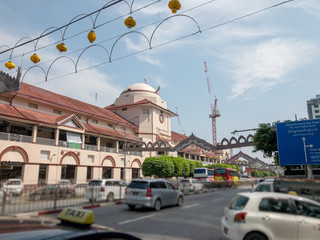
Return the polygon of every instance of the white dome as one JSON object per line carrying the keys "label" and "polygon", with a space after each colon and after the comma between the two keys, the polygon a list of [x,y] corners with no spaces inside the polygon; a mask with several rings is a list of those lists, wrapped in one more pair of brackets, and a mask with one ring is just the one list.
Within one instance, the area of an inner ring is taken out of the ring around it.
{"label": "white dome", "polygon": [[146,91],[155,92],[156,90],[147,84],[143,83],[137,83],[133,84],[126,88],[123,92],[132,91]]}

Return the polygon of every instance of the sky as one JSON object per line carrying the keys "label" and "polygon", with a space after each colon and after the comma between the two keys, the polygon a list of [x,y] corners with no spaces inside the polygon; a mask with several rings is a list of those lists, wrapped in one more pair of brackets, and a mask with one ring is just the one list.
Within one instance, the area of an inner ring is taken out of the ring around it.
{"label": "sky", "polygon": [[[171,119],[172,130],[190,136],[192,133],[212,144],[212,132],[210,115],[211,107],[211,99],[217,98],[217,106],[221,116],[216,120],[217,138],[219,143],[223,138],[239,137],[242,133],[245,137],[255,131],[247,131],[231,134],[236,130],[240,131],[257,128],[262,123],[308,118],[306,101],[320,94],[320,0],[296,0],[292,1],[276,0],[181,0],[181,9],[174,15],[168,7],[168,1],[148,0],[123,1],[97,12],[105,6],[117,1],[52,0],[2,1],[0,19],[0,52],[15,47],[11,50],[0,54],[0,70],[15,76],[17,70],[8,70],[3,66],[9,59],[22,68],[22,81],[82,101],[104,107],[112,104],[124,89],[132,84],[146,82],[156,90],[160,85],[159,95],[167,103],[168,109],[179,114],[179,119],[175,117]],[[271,163],[272,159],[263,159],[261,154],[251,152],[252,148],[233,149],[234,155],[240,150],[252,156]],[[136,27],[128,29],[123,22],[130,15],[136,20]],[[87,34],[93,28],[98,38],[94,43],[88,43]],[[60,53],[55,46],[61,42],[65,43],[68,49],[67,53]],[[42,60],[36,66],[29,58],[36,52]],[[40,38],[20,47],[21,43],[40,37]],[[211,98],[208,91],[207,76],[210,82]],[[203,63],[207,63],[207,75]],[[54,30],[52,34],[45,35]]]}

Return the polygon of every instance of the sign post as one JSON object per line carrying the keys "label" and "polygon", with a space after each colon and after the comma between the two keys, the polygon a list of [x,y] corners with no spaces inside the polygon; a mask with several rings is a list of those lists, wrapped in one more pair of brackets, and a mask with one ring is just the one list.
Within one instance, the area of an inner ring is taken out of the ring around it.
{"label": "sign post", "polygon": [[278,123],[276,124],[279,159],[280,165],[320,165],[320,119],[318,120],[312,120],[298,121]]}

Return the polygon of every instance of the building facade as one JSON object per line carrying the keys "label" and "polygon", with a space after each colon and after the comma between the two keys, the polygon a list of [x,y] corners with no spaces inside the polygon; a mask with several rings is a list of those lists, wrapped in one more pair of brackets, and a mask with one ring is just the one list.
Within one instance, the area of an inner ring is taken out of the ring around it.
{"label": "building facade", "polygon": [[96,178],[114,178],[129,181],[133,178],[143,177],[141,168],[143,162],[146,157],[164,154],[168,155],[185,157],[186,159],[202,161],[208,163],[219,162],[219,157],[212,152],[205,151],[193,145],[180,152],[123,152],[123,147],[126,143],[145,142],[155,142],[159,140],[166,140],[172,147],[187,137],[171,130],[171,118],[177,115],[168,109],[166,102],[162,100],[157,91],[147,84],[141,83],[133,84],[124,90],[112,105],[102,108],[92,105],[27,84],[22,82],[20,91],[0,94],[0,175],[1,181],[11,178],[22,178],[25,186],[31,188],[43,184],[52,184],[57,182],[61,179],[69,179],[72,183],[84,182]]}
{"label": "building facade", "polygon": [[320,94],[315,96],[317,97],[312,99],[311,99],[307,101],[307,105],[308,117],[310,119],[320,119]]}

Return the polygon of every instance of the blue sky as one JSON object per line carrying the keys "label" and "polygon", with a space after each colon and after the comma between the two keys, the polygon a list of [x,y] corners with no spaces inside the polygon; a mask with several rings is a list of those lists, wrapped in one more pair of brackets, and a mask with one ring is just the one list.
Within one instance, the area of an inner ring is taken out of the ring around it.
{"label": "blue sky", "polygon": [[[132,2],[132,15],[137,23],[136,28],[128,29],[123,22],[130,12],[128,5],[123,2],[101,11],[96,20],[97,47],[89,48],[81,54],[83,50],[91,45],[85,37],[93,26],[91,18],[84,19],[59,32],[54,33],[40,39],[36,45],[31,43],[0,55],[0,70],[16,75],[14,70],[8,71],[3,65],[11,56],[16,66],[22,65],[24,77],[22,81],[95,105],[95,94],[98,94],[97,105],[103,107],[113,103],[116,97],[129,85],[146,80],[155,89],[160,85],[160,95],[167,103],[170,110],[175,112],[178,108],[181,126],[179,126],[177,117],[172,119],[172,130],[188,135],[192,133],[212,143],[210,112],[210,103],[203,61],[207,62],[211,91],[216,95],[221,116],[217,120],[217,133],[218,141],[232,137],[231,131],[255,128],[260,124],[307,117],[306,101],[320,94],[320,30],[320,2],[316,0],[297,0],[293,1],[273,0],[181,0],[182,8],[177,12],[185,15],[174,17],[167,5],[169,1],[145,0],[128,1],[130,6]],[[26,1],[5,1],[1,2],[0,27],[0,51],[39,36],[61,26],[103,7],[109,1],[59,0],[30,0]],[[35,65],[29,60],[35,49],[41,59],[40,66],[46,71],[50,68],[47,83],[41,68],[29,68]],[[61,55],[54,46],[62,40],[62,34],[65,29],[65,42],[69,50]],[[76,73],[70,60],[61,56],[67,56],[75,62],[79,59]],[[110,52],[114,44],[110,64],[106,50]],[[241,150],[253,156],[249,147]],[[152,37],[151,50],[147,40]],[[140,32],[127,34],[131,31]]]}

